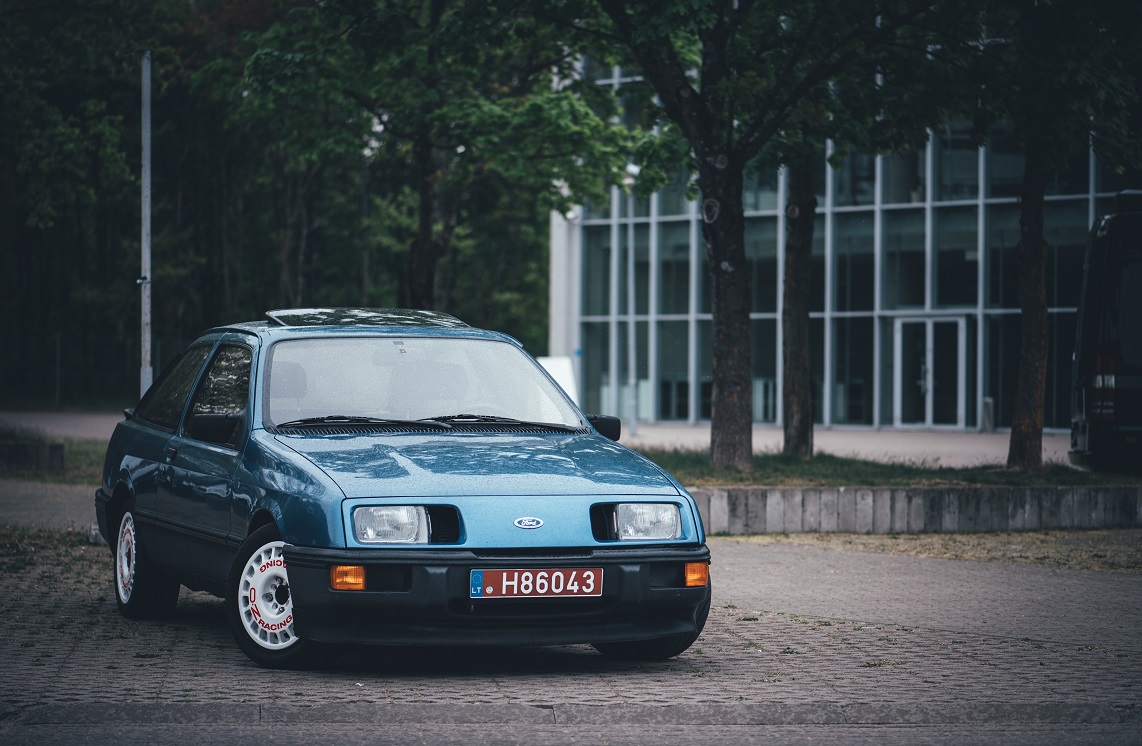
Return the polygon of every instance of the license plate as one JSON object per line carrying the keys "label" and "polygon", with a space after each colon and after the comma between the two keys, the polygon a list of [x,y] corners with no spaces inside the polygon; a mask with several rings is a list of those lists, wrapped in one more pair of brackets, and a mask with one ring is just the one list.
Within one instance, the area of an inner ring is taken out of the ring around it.
{"label": "license plate", "polygon": [[557,569],[491,569],[471,571],[470,598],[525,598],[568,597],[601,597],[603,572],[601,568],[561,568]]}

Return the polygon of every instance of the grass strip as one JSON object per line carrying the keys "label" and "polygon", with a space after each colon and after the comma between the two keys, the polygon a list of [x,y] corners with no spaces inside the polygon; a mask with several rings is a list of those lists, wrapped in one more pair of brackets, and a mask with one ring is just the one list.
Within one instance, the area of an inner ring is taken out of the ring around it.
{"label": "grass strip", "polygon": [[94,489],[101,481],[103,464],[107,446],[106,441],[74,439],[60,439],[64,446],[64,470],[63,474],[56,472],[9,468],[0,463],[0,479],[18,479],[49,483],[81,485],[88,484]]}
{"label": "grass strip", "polygon": [[750,472],[734,468],[712,468],[709,464],[709,450],[640,449],[641,453],[662,467],[686,486],[852,486],[1077,486],[1132,485],[1140,483],[1139,475],[1113,474],[1080,470],[1064,464],[1050,463],[1037,472],[1019,472],[997,465],[985,465],[969,467],[932,467],[919,463],[870,461],[821,453],[807,460],[771,453],[755,454]]}

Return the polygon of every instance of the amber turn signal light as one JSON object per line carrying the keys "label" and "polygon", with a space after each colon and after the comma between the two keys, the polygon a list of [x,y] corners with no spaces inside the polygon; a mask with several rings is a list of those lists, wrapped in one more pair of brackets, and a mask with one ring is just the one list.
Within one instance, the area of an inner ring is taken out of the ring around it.
{"label": "amber turn signal light", "polygon": [[693,562],[691,563],[686,563],[684,568],[685,582],[685,587],[703,587],[707,585],[709,581],[709,567],[708,563],[702,562]]}
{"label": "amber turn signal light", "polygon": [[334,590],[357,591],[365,591],[366,584],[365,580],[366,576],[364,566],[350,566],[336,565],[330,567],[330,580],[331,586]]}

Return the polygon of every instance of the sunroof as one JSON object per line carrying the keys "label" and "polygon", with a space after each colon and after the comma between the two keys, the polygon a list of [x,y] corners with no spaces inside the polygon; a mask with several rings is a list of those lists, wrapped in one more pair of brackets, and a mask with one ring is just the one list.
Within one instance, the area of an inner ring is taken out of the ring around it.
{"label": "sunroof", "polygon": [[448,314],[440,312],[414,309],[394,309],[347,307],[324,308],[279,309],[266,312],[266,318],[282,326],[318,326],[341,325],[398,326],[467,327],[467,324]]}

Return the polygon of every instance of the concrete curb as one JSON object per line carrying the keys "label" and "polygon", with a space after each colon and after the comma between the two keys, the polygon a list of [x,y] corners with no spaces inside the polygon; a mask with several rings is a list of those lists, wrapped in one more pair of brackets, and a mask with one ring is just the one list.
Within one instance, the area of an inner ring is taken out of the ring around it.
{"label": "concrete curb", "polygon": [[709,487],[689,489],[698,505],[707,532],[733,534],[823,532],[877,534],[935,532],[980,532],[1067,529],[1092,529],[1142,526],[1142,486],[1072,487]]}
{"label": "concrete curb", "polygon": [[[877,534],[933,532],[971,532],[1142,527],[1142,486],[1059,487],[726,487],[689,488],[697,503],[708,534],[734,534],[828,532]],[[97,543],[103,542],[91,525],[95,517],[92,487],[0,479],[0,524],[85,532]]]}
{"label": "concrete curb", "polygon": [[454,704],[444,708],[438,705],[353,703],[312,707],[284,705],[124,704],[119,705],[59,703],[28,708],[14,718],[22,725],[100,724],[161,725],[207,724],[212,725],[239,724],[248,726],[253,722],[328,724],[497,724],[598,725],[621,724],[686,725],[913,725],[958,724],[1115,724],[1134,722],[1130,708],[1097,703],[957,703],[927,704],[806,702],[786,703],[775,702],[750,704],[604,705]]}

